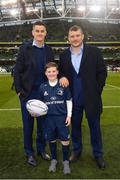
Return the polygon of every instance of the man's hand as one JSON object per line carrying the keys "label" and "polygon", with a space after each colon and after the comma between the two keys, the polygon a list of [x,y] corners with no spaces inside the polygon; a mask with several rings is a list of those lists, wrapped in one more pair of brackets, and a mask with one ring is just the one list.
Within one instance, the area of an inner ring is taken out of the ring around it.
{"label": "man's hand", "polygon": [[71,124],[71,117],[67,116],[65,123],[67,127],[68,126]]}
{"label": "man's hand", "polygon": [[33,117],[36,117],[36,114],[35,113],[31,113],[29,114]]}
{"label": "man's hand", "polygon": [[21,93],[19,93],[21,92],[17,93],[18,97],[19,97]]}
{"label": "man's hand", "polygon": [[59,79],[59,82],[62,87],[65,87],[69,86],[69,82],[67,78],[65,77],[63,77]]}

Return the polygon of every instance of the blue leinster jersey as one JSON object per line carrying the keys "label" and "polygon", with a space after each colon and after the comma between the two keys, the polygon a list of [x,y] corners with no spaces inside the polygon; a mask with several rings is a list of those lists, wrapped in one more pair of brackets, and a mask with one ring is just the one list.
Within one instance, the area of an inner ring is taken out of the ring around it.
{"label": "blue leinster jersey", "polygon": [[71,96],[70,91],[68,87],[67,88],[60,86],[59,82],[54,86],[50,86],[49,82],[48,82],[41,84],[39,93],[40,97],[40,101],[41,100],[46,103],[46,104],[48,107],[48,115],[67,115],[67,109],[66,100],[70,100],[71,98]]}

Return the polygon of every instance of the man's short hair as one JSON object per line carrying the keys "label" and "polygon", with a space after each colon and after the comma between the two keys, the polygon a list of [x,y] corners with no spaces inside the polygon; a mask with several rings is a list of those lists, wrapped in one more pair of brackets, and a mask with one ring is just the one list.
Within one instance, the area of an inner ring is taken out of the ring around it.
{"label": "man's short hair", "polygon": [[45,68],[45,72],[48,68],[55,67],[56,67],[57,71],[58,69],[58,65],[54,62],[50,62],[46,64],[44,70]]}
{"label": "man's short hair", "polygon": [[33,29],[36,25],[40,26],[44,26],[46,29],[46,25],[44,23],[40,21],[36,21],[33,25]]}
{"label": "man's short hair", "polygon": [[79,25],[75,25],[69,28],[69,32],[72,31],[77,31],[80,30],[83,34],[83,30],[82,27],[78,26]]}

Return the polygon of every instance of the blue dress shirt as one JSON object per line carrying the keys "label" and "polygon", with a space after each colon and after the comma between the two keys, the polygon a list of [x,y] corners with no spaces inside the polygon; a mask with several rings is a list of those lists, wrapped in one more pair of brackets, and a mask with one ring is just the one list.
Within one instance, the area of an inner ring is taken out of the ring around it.
{"label": "blue dress shirt", "polygon": [[83,52],[83,43],[82,45],[79,52],[77,53],[75,53],[73,52],[71,46],[70,48],[71,54],[71,58],[72,64],[77,74],[79,73],[80,66]]}

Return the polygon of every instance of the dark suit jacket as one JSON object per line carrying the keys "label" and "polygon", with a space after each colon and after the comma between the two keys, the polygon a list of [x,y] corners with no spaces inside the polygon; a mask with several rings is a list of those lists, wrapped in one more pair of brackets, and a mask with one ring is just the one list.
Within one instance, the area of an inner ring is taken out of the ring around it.
{"label": "dark suit jacket", "polygon": [[[21,97],[24,99],[31,93],[34,83],[35,79],[35,75],[37,67],[37,65],[35,59],[35,54],[34,49],[32,45],[32,41],[25,43],[20,47],[18,55],[16,62],[14,73],[14,80],[16,92],[19,93],[19,92],[21,93]],[[45,45],[45,59],[46,63],[47,63],[54,60],[54,58],[52,50],[49,46]]]}
{"label": "dark suit jacket", "polygon": [[[84,44],[82,60],[81,59],[81,64],[79,72],[79,76],[81,76],[82,83],[83,87],[84,96],[84,101],[86,116],[93,116],[97,114],[99,116],[102,111],[102,104],[101,95],[105,82],[107,75],[106,67],[103,61],[103,58],[101,54],[99,49],[95,47],[85,44]],[[60,56],[59,69],[60,73],[60,77],[64,77],[63,76],[67,77],[70,83],[70,87],[71,91],[72,94],[72,89],[73,79],[72,75],[73,67],[71,60],[71,53],[69,48],[63,52]]]}

